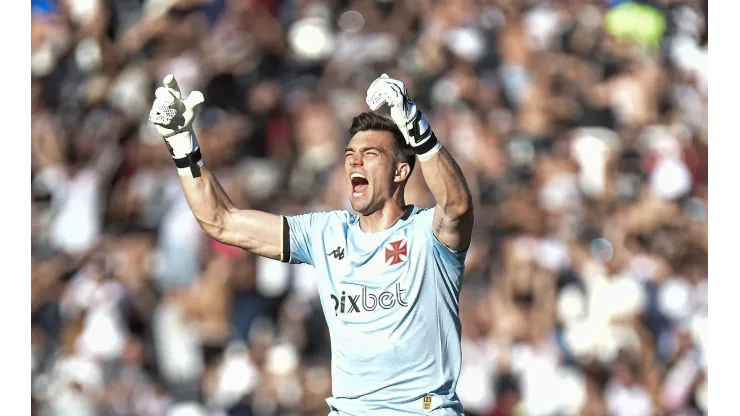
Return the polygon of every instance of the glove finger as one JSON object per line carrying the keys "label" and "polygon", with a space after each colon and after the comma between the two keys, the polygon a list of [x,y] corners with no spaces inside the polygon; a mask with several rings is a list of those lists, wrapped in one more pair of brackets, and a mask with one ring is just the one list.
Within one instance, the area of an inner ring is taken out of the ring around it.
{"label": "glove finger", "polygon": [[158,87],[155,91],[155,97],[158,99],[166,101],[170,100],[170,102],[174,98],[170,92],[164,87]]}
{"label": "glove finger", "polygon": [[405,85],[402,81],[393,79],[391,79],[387,81],[389,82],[388,83],[393,86],[398,90],[400,94],[405,94],[407,90]]}
{"label": "glove finger", "polygon": [[375,94],[377,93],[378,89],[378,83],[380,79],[379,77],[378,79],[374,80],[368,88],[366,95],[366,100],[367,100]]}
{"label": "glove finger", "polygon": [[204,100],[203,94],[199,91],[194,91],[190,93],[187,99],[184,100],[184,103],[187,108],[195,112],[199,106],[203,104]]}
{"label": "glove finger", "polygon": [[193,91],[183,103],[184,103],[186,110],[183,115],[184,117],[185,125],[190,125],[193,121],[196,115],[198,109],[204,101],[204,95],[199,91]]}
{"label": "glove finger", "polygon": [[378,86],[384,83],[388,82],[388,80],[393,80],[385,73],[383,73],[380,77],[376,78],[371,84],[369,88],[369,89],[374,88],[378,88]]}
{"label": "glove finger", "polygon": [[387,101],[385,95],[382,90],[377,89],[371,93],[370,91],[367,93],[371,94],[366,98],[366,102],[372,111],[376,111]]}
{"label": "glove finger", "polygon": [[403,96],[400,90],[397,85],[388,83],[385,88],[386,89],[385,96],[387,102],[389,106],[395,106],[401,104],[403,101]]}
{"label": "glove finger", "polygon": [[154,92],[160,102],[165,103],[181,112],[183,108],[182,100],[179,94],[173,90],[166,87],[160,87]]}
{"label": "glove finger", "polygon": [[173,74],[168,74],[164,79],[163,83],[165,87],[169,90],[172,95],[178,98],[181,98],[181,94],[179,86]]}

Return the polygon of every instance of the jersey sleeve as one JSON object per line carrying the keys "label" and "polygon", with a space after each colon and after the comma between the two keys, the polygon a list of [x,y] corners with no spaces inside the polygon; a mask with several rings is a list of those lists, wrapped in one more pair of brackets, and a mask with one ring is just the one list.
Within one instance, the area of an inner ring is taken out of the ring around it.
{"label": "jersey sleeve", "polygon": [[446,268],[455,269],[461,269],[464,265],[465,260],[467,255],[468,249],[461,251],[454,251],[449,248],[438,240],[433,231],[433,224],[434,208],[426,208],[419,211],[417,220],[426,238],[433,248],[435,254]]}
{"label": "jersey sleeve", "polygon": [[288,226],[289,255],[287,261],[292,264],[299,264],[303,263],[307,264],[314,265],[314,243],[317,239],[321,239],[331,214],[327,212],[316,212],[291,216],[285,216]]}

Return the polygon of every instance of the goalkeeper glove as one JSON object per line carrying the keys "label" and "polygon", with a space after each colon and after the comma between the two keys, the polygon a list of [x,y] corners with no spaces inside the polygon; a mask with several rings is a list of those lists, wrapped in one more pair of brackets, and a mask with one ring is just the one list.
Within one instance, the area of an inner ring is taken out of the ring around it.
{"label": "goalkeeper glove", "polygon": [[156,98],[149,115],[149,119],[154,125],[158,132],[162,135],[178,169],[180,175],[190,174],[194,177],[200,177],[200,167],[204,164],[192,125],[199,107],[205,101],[202,93],[194,90],[186,99],[182,98],[180,90],[174,76],[170,74],[164,78],[163,86],[158,88],[155,93]]}
{"label": "goalkeeper glove", "polygon": [[398,80],[390,78],[387,74],[383,74],[370,85],[367,92],[366,101],[371,110],[376,111],[385,104],[389,106],[391,117],[403,134],[407,144],[422,161],[430,158],[440,150],[441,146],[429,124],[420,110],[409,96],[407,89],[404,83]]}

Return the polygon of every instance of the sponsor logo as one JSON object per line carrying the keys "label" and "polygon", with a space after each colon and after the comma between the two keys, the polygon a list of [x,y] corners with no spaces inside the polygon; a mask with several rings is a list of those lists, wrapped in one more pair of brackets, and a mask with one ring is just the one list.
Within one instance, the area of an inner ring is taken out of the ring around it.
{"label": "sponsor logo", "polygon": [[339,297],[333,294],[330,295],[334,305],[335,317],[339,314],[346,314],[366,312],[371,312],[379,308],[386,310],[396,307],[408,307],[408,303],[403,300],[407,291],[406,289],[402,289],[400,283],[396,283],[394,292],[384,291],[378,294],[370,292],[366,287],[362,287],[360,294],[349,294],[343,291]]}

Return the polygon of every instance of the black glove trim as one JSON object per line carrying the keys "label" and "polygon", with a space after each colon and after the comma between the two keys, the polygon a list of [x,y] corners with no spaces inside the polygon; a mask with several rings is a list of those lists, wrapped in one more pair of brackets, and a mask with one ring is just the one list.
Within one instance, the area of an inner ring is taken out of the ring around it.
{"label": "black glove trim", "polygon": [[202,160],[202,156],[199,148],[197,148],[193,151],[182,158],[174,159],[177,168],[190,168],[192,176],[196,178],[201,176],[201,172],[200,167],[198,163]]}
{"label": "black glove trim", "polygon": [[411,127],[409,134],[413,141],[417,143],[422,141],[429,136],[431,136],[418,146],[414,145],[411,147],[417,155],[422,155],[428,152],[434,148],[438,141],[430,125],[422,134],[419,127],[423,115],[420,110],[417,109],[416,115],[411,123]]}
{"label": "black glove trim", "polygon": [[412,147],[417,155],[423,155],[431,150],[437,145],[438,141],[434,132],[431,132],[431,136],[427,140],[417,147]]}

